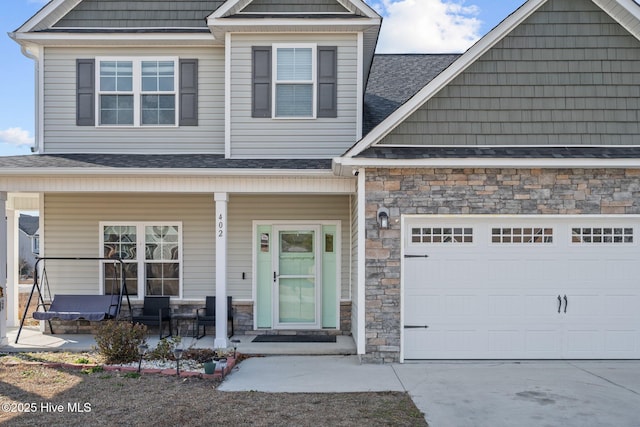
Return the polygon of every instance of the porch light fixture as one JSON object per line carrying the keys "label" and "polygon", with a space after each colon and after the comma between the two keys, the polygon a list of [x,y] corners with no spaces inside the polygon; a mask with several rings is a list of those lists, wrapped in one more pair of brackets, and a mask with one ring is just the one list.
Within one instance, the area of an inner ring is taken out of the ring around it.
{"label": "porch light fixture", "polygon": [[380,229],[388,229],[389,227],[389,210],[383,207],[378,209],[377,214],[377,221]]}

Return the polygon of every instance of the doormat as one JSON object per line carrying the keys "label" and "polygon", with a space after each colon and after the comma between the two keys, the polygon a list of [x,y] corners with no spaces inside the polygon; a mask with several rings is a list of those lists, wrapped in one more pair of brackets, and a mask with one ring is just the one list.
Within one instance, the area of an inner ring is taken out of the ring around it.
{"label": "doormat", "polygon": [[336,343],[336,336],[331,335],[257,335],[251,342],[258,343],[330,343]]}

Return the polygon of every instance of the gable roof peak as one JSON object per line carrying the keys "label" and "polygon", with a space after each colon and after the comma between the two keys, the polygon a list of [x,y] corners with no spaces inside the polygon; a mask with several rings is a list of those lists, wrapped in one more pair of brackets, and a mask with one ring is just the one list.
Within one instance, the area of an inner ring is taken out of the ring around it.
{"label": "gable roof peak", "polygon": [[[404,104],[397,109],[342,155],[343,158],[352,158],[379,142],[425,103],[439,92],[483,55],[501,41],[510,33],[544,5],[555,0],[527,0],[523,5],[505,19],[471,47],[439,75],[429,82],[417,93]],[[640,4],[633,0],[581,0],[591,2],[607,14],[640,41]]]}

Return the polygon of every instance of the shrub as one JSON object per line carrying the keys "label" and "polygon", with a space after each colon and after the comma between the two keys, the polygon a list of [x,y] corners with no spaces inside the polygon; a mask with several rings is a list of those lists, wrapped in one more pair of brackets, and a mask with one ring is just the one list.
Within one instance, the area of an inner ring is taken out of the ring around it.
{"label": "shrub", "polygon": [[145,359],[150,360],[160,360],[164,361],[171,360],[175,360],[173,353],[173,349],[178,346],[181,342],[181,336],[175,336],[177,337],[164,338],[160,340],[155,348],[147,353]]}
{"label": "shrub", "polygon": [[95,340],[99,351],[105,359],[105,363],[110,364],[124,364],[139,360],[138,345],[144,342],[147,331],[147,327],[144,325],[111,320],[102,322],[98,326]]}

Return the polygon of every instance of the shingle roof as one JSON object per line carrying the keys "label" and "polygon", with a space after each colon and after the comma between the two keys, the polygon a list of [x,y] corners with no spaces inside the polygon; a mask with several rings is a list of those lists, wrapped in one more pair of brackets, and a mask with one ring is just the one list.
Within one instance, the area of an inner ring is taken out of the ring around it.
{"label": "shingle roof", "polygon": [[387,159],[392,160],[399,159],[464,158],[524,158],[531,159],[535,158],[546,159],[556,158],[561,159],[617,159],[640,158],[640,147],[519,147],[425,147],[421,146],[409,147],[375,146],[364,151],[356,157],[365,158]]}
{"label": "shingle roof", "polygon": [[140,155],[118,154],[38,154],[34,155],[0,157],[0,169],[4,168],[19,169],[73,168],[126,169],[131,168],[148,169],[255,169],[314,170],[331,170],[331,159],[226,159],[223,155],[203,154],[175,155]]}
{"label": "shingle roof", "polygon": [[28,235],[30,236],[34,235],[39,228],[39,217],[21,214],[19,218],[19,228]]}
{"label": "shingle roof", "polygon": [[364,98],[364,118],[363,135],[365,135],[414,95],[458,58],[460,54],[377,54],[374,58]]}

